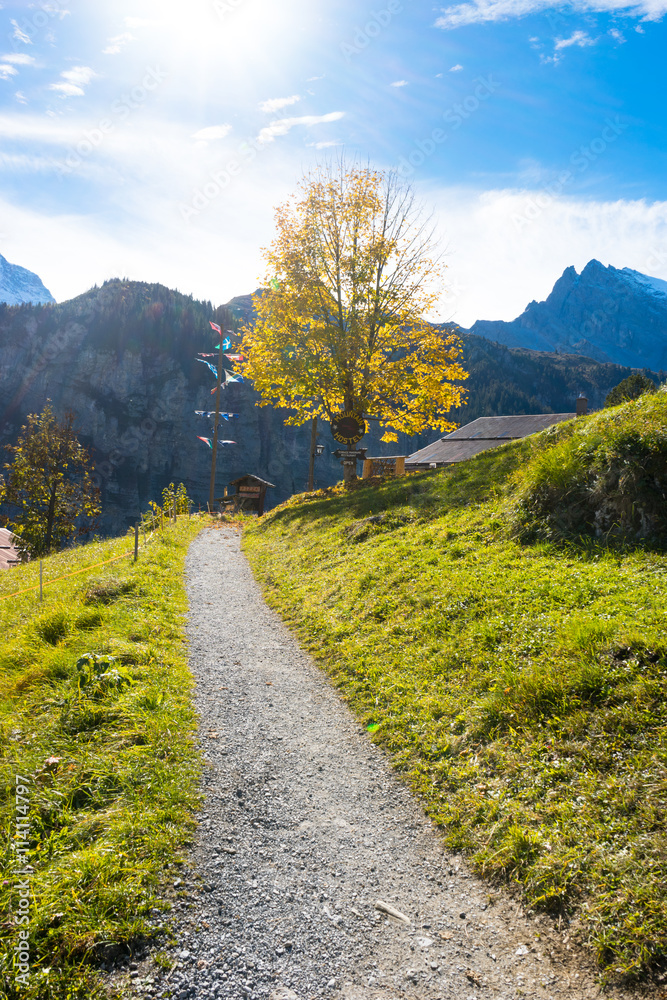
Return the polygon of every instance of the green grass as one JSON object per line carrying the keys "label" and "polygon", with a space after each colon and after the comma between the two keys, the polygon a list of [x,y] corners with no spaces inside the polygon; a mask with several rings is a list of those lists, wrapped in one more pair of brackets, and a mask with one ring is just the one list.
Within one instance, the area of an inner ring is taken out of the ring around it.
{"label": "green grass", "polygon": [[552,439],[509,444],[444,472],[416,474],[346,493],[342,488],[295,498],[245,529],[244,546],[269,601],[297,631],[377,741],[386,748],[451,847],[466,852],[477,871],[495,883],[511,883],[528,904],[571,922],[570,932],[593,951],[607,979],[643,978],[667,959],[667,712],[666,557],[646,546],[606,548],[590,537],[580,544],[523,543],[512,535],[518,492]]}
{"label": "green grass", "polygon": [[[193,829],[192,813],[197,801],[198,755],[193,742],[195,722],[183,629],[186,606],[182,567],[189,542],[201,528],[202,521],[194,517],[155,533],[136,564],[129,557],[49,585],[47,581],[131,550],[132,540],[122,538],[60,553],[44,560],[44,603],[33,593],[0,602],[0,816],[4,833],[0,893],[3,945],[0,960],[0,995],[14,999],[105,997],[95,966],[119,946],[135,946],[155,932],[146,921],[152,907],[161,907],[159,890]],[[17,964],[13,957],[17,934],[19,876],[14,852],[17,776],[28,778],[30,845],[30,979],[25,989],[16,978]],[[0,576],[0,597],[39,583],[37,564],[9,570]],[[97,654],[98,663],[76,663],[87,654]]]}

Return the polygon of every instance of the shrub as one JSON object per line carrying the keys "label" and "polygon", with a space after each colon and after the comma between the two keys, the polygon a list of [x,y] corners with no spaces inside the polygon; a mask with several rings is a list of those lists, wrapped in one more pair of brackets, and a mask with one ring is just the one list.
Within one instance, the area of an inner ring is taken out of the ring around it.
{"label": "shrub", "polygon": [[559,434],[538,436],[533,456],[514,477],[509,508],[510,520],[514,533],[524,540],[538,539],[557,540],[590,536],[604,540],[642,541],[661,546],[667,542],[667,393],[659,392],[571,423]]}

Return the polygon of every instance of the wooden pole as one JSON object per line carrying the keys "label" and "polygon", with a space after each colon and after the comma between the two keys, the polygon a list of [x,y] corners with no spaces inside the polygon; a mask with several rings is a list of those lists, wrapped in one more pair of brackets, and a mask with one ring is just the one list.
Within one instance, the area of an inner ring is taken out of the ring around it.
{"label": "wooden pole", "polygon": [[225,333],[224,328],[226,317],[225,320],[220,324],[221,328],[219,353],[218,357],[216,403],[213,444],[212,449],[212,458],[211,473],[209,495],[209,510],[212,514],[214,501],[217,452],[218,433],[223,366],[223,345]]}
{"label": "wooden pole", "polygon": [[309,463],[309,467],[308,490],[311,491],[314,489],[314,471],[315,453],[317,433],[317,417],[313,417],[311,424],[310,454]]}
{"label": "wooden pole", "polygon": [[39,568],[40,595],[39,599],[41,603],[43,600],[43,563],[40,559]]}

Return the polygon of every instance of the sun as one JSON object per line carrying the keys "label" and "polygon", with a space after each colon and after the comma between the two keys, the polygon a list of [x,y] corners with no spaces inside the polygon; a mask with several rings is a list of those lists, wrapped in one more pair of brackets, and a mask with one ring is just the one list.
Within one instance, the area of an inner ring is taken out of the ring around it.
{"label": "sun", "polygon": [[141,0],[132,4],[132,12],[125,17],[128,28],[132,31],[132,26],[152,28],[156,35],[163,38],[170,50],[165,54],[184,57],[200,55],[207,58],[215,54],[228,65],[241,66],[244,60],[283,60],[297,38],[303,44],[302,28],[306,20],[306,0],[192,0],[186,5],[180,0]]}

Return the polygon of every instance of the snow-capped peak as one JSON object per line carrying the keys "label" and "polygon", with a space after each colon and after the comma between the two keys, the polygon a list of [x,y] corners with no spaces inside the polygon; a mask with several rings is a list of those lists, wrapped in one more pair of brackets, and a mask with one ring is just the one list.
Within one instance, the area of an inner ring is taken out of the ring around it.
{"label": "snow-capped peak", "polygon": [[18,305],[26,303],[39,304],[54,303],[55,299],[36,274],[18,265],[11,264],[0,253],[0,301],[12,305]]}
{"label": "snow-capped peak", "polygon": [[667,281],[657,278],[645,275],[627,267],[620,270],[621,274],[640,285],[646,290],[654,294],[662,296],[667,296]]}

